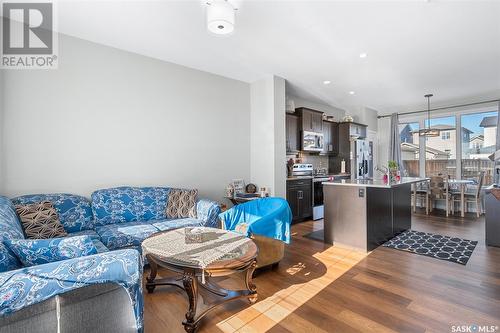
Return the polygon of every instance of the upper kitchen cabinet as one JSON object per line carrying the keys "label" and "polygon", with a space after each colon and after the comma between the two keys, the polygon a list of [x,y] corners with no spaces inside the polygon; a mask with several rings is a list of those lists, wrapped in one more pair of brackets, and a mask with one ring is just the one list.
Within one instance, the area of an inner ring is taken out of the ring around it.
{"label": "upper kitchen cabinet", "polygon": [[315,132],[319,132],[319,133],[323,131],[323,113],[319,112],[312,112],[312,131]]}
{"label": "upper kitchen cabinet", "polygon": [[362,139],[366,138],[367,134],[367,126],[365,125],[352,122],[339,123],[340,133],[348,134],[349,137],[353,137]]}
{"label": "upper kitchen cabinet", "polygon": [[328,155],[336,155],[338,152],[338,123],[325,121],[324,120],[323,125],[324,147],[321,154]]}
{"label": "upper kitchen cabinet", "polygon": [[302,131],[306,131],[319,133],[323,132],[323,112],[305,108],[299,108],[295,110],[302,116],[301,129]]}
{"label": "upper kitchen cabinet", "polygon": [[295,115],[291,114],[286,114],[286,153],[295,153],[300,150],[300,146],[299,117]]}

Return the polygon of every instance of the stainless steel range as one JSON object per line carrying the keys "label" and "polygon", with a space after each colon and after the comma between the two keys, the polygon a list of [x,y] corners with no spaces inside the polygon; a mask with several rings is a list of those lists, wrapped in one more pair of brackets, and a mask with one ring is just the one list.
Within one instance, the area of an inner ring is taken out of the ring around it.
{"label": "stainless steel range", "polygon": [[330,178],[325,175],[316,175],[313,179],[313,220],[323,219],[324,215],[324,209],[323,188],[323,184],[321,183],[328,181]]}
{"label": "stainless steel range", "polygon": [[318,220],[324,218],[324,199],[323,182],[334,180],[343,179],[349,179],[351,175],[344,174],[346,175],[329,175],[326,169],[320,169],[319,172],[315,173],[313,177],[313,220]]}
{"label": "stainless steel range", "polygon": [[297,163],[293,165],[292,170],[292,177],[312,177],[313,175],[313,165],[311,164],[301,163]]}
{"label": "stainless steel range", "polygon": [[310,202],[312,206],[312,210],[313,220],[318,220],[324,218],[323,182],[326,182],[330,180],[342,178],[351,177],[347,175],[328,175],[328,169],[324,168],[315,170],[312,164],[304,163],[298,163],[293,165],[292,170],[292,178],[303,179],[312,179],[312,193],[311,197]]}

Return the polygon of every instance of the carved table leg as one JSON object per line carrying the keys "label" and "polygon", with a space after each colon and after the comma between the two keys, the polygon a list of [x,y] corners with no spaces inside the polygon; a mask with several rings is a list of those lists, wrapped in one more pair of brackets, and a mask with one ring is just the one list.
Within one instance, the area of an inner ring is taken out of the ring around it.
{"label": "carved table leg", "polygon": [[245,280],[246,288],[254,294],[248,298],[250,303],[252,303],[252,304],[256,302],[258,297],[256,285],[253,282],[253,274],[255,270],[257,264],[257,260],[254,260],[246,272],[246,276]]}
{"label": "carved table leg", "polygon": [[147,256],[149,265],[150,265],[150,273],[148,277],[147,278],[146,288],[148,292],[149,293],[153,293],[154,290],[156,286],[155,287],[154,281],[156,277],[158,268],[158,266],[155,261],[152,260],[151,256]]}
{"label": "carved table leg", "polygon": [[198,298],[198,283],[197,278],[195,274],[195,270],[189,269],[191,270],[185,270],[183,277],[183,284],[189,300],[189,309],[185,316],[187,318],[183,323],[186,332],[191,333],[195,332],[198,323],[195,320]]}

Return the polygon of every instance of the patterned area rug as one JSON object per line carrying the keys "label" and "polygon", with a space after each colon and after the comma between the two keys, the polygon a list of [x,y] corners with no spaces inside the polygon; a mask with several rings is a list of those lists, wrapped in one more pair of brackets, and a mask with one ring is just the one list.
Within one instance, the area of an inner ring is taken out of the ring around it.
{"label": "patterned area rug", "polygon": [[383,246],[409,252],[436,258],[461,264],[466,265],[478,242],[455,237],[451,237],[435,234],[422,232],[411,230],[407,230],[384,244]]}

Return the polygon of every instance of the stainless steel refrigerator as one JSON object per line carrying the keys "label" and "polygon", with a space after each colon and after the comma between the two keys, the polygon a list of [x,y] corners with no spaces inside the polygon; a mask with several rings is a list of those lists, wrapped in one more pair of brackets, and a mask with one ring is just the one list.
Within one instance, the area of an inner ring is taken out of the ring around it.
{"label": "stainless steel refrigerator", "polygon": [[373,142],[369,141],[365,139],[359,139],[351,141],[351,174],[354,179],[373,179]]}

